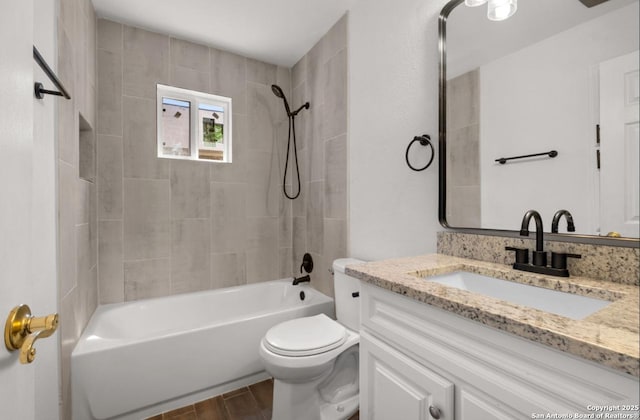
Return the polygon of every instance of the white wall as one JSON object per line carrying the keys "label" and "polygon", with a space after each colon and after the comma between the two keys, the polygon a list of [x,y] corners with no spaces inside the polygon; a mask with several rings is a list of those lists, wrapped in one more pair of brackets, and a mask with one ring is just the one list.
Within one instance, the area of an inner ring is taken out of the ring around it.
{"label": "white wall", "polygon": [[[438,14],[447,1],[401,0],[360,1],[350,10],[349,41],[349,188],[350,208],[349,255],[369,260],[436,252],[436,232],[443,229],[438,222],[438,174],[437,153],[433,165],[423,172],[414,172],[407,167],[404,156],[406,146],[415,135],[429,133],[437,146],[438,136]],[[420,154],[426,157],[427,151],[418,146],[410,155],[415,158],[415,166],[420,165]]]}
{"label": "white wall", "polygon": [[[32,224],[31,239],[32,255],[37,256],[37,263],[31,266],[31,277],[35,286],[29,303],[34,315],[39,316],[58,312],[57,249],[56,222],[57,218],[56,203],[56,128],[55,122],[57,103],[66,99],[53,96],[46,96],[43,100],[33,100],[33,142],[34,146],[33,163],[33,179],[36,180],[32,192]],[[60,331],[48,339],[37,341],[37,356],[35,370],[35,417],[50,420],[59,418]],[[50,66],[57,72],[56,14],[58,5],[56,0],[38,1],[34,9],[34,35],[33,42]],[[57,90],[34,60],[33,64],[35,80],[43,83],[47,89]]]}
{"label": "white wall", "polygon": [[[578,233],[597,234],[598,222],[598,205],[597,196],[598,182],[595,157],[595,126],[597,119],[597,77],[593,77],[598,63],[634,50],[638,48],[638,2],[571,29],[481,67],[480,72],[481,103],[480,108],[480,157],[482,186],[482,226],[501,229],[517,229],[526,210],[533,209],[540,211],[547,231],[555,211],[564,207],[573,213]],[[559,154],[557,158],[515,162],[503,165],[493,162],[498,158],[543,152],[556,149]],[[562,222],[561,231],[567,226]],[[621,29],[614,33],[611,28]]]}

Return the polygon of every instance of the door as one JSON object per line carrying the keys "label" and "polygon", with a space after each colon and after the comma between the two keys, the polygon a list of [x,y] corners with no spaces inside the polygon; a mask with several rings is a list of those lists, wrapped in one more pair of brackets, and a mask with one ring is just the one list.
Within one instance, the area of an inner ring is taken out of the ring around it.
{"label": "door", "polygon": [[601,158],[600,180],[601,188],[600,212],[601,216],[601,234],[605,235],[610,232],[618,232],[624,237],[640,237],[640,208],[639,159],[640,154],[639,141],[639,58],[638,51],[609,60],[600,64],[600,92]]}
{"label": "door", "polygon": [[[45,103],[35,100],[33,92],[34,75],[49,88],[50,84],[34,71],[33,44],[43,42],[42,51],[47,61],[55,63],[55,0],[37,1],[38,9],[34,7],[35,1],[4,2],[0,16],[0,129],[0,322],[3,329],[8,312],[18,304],[28,304],[36,316],[57,311],[57,286],[55,258],[55,132],[54,128],[55,102],[50,99]],[[27,420],[37,419],[52,420],[58,419],[58,335],[36,342],[37,356],[33,364],[20,365],[16,352],[9,352],[2,341],[0,349],[0,418]]]}
{"label": "door", "polygon": [[373,420],[427,420],[431,419],[450,420],[454,419],[453,383],[387,345],[363,332],[360,345],[361,354],[360,358],[361,364],[360,414],[362,418]]}

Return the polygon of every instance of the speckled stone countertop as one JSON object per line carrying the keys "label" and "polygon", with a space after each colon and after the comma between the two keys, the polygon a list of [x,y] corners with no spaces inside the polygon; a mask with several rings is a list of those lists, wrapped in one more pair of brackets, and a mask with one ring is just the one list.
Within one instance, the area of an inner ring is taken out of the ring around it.
{"label": "speckled stone countertop", "polygon": [[[604,365],[636,377],[640,376],[639,305],[639,287],[635,286],[581,277],[562,278],[514,270],[511,266],[437,254],[380,261],[346,267],[346,274],[394,292],[463,316],[475,321]],[[531,285],[612,301],[610,305],[581,320],[576,320],[467,291],[424,280],[423,277],[448,273],[456,271],[465,271]]]}

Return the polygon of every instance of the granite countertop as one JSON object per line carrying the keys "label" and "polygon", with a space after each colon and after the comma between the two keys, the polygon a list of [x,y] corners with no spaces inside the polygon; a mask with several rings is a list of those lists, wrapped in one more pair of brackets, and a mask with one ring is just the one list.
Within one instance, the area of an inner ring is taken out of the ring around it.
{"label": "granite countertop", "polygon": [[[358,279],[460,315],[475,321],[604,365],[636,377],[640,376],[639,305],[639,287],[583,277],[562,278],[514,270],[511,266],[437,254],[387,260],[347,266],[346,273]],[[577,320],[428,281],[421,277],[450,273],[454,271],[466,271],[526,284],[612,301],[610,305],[581,320]]]}

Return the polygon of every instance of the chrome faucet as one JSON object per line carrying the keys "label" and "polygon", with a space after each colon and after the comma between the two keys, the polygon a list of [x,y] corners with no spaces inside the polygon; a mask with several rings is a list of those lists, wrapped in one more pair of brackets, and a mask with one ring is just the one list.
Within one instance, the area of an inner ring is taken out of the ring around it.
{"label": "chrome faucet", "polygon": [[559,222],[562,216],[565,216],[567,223],[567,232],[575,232],[575,227],[573,219],[571,213],[567,210],[563,209],[556,212],[553,217],[552,224],[551,233],[558,233],[558,228]]}
{"label": "chrome faucet", "polygon": [[529,236],[529,226],[531,218],[534,219],[536,227],[536,249],[533,253],[533,264],[537,266],[546,266],[547,262],[547,256],[543,249],[544,240],[543,237],[543,225],[541,216],[536,210],[530,210],[525,213],[523,218],[520,233],[521,236]]}

